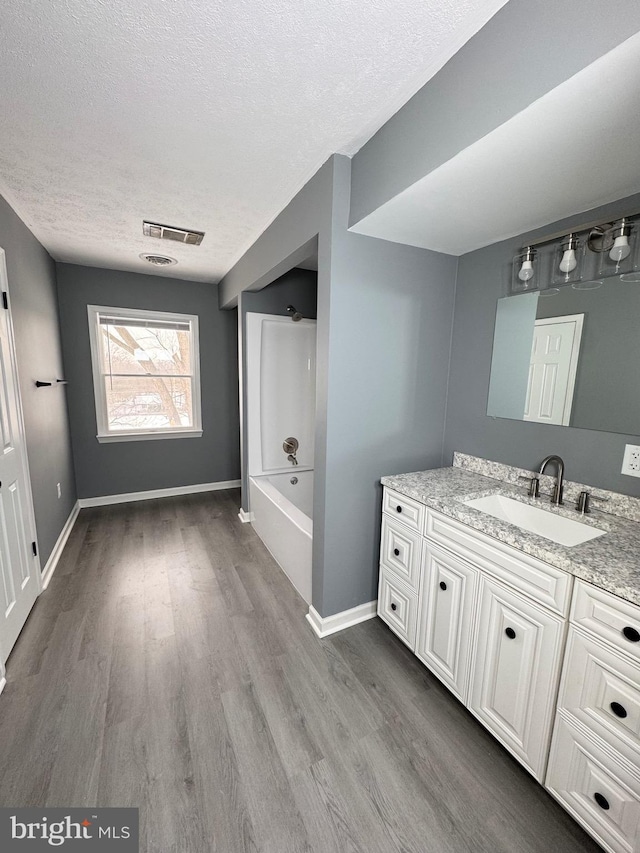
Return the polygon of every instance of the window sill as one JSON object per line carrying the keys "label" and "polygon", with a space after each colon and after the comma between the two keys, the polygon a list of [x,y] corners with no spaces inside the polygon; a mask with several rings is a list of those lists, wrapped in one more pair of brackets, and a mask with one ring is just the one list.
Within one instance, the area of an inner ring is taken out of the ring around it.
{"label": "window sill", "polygon": [[128,442],[134,441],[151,440],[171,439],[198,438],[202,436],[203,432],[200,428],[199,430],[189,430],[170,432],[146,432],[124,433],[117,433],[105,435],[97,435],[96,437],[99,443]]}

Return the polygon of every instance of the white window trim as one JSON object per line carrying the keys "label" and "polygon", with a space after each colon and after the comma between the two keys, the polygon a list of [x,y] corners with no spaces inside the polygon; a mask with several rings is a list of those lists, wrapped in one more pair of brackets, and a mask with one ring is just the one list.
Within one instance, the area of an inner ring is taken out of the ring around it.
{"label": "white window trim", "polygon": [[[103,443],[130,441],[187,438],[202,437],[199,338],[198,316],[168,312],[136,309],[116,308],[107,306],[87,305],[88,315],[91,357],[98,442]],[[109,431],[108,426],[106,391],[100,367],[101,363],[98,329],[98,314],[105,314],[116,317],[174,322],[189,322],[191,331],[190,337],[193,384],[192,404],[193,426],[189,428],[124,431]]]}

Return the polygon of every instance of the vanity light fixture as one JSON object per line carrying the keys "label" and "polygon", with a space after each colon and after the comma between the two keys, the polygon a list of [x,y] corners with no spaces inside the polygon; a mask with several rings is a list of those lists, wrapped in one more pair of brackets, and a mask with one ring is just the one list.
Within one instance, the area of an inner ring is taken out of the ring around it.
{"label": "vanity light fixture", "polygon": [[614,243],[609,253],[610,259],[617,263],[625,260],[629,255],[631,251],[629,243],[629,236],[631,232],[631,226],[628,220],[623,219],[613,230],[614,238]]}
{"label": "vanity light fixture", "polygon": [[[515,294],[532,291],[547,292],[550,296],[559,286],[568,285],[577,290],[588,290],[601,287],[607,277],[618,276],[622,282],[640,282],[640,242],[639,231],[640,213],[636,211],[612,222],[591,221],[578,224],[571,233],[559,232],[544,235],[523,247],[513,259],[510,292]],[[552,262],[549,278],[547,273]]]}
{"label": "vanity light fixture", "polygon": [[600,257],[599,274],[603,276],[613,276],[632,272],[634,265],[634,252],[637,236],[634,223],[626,216],[609,227],[606,237],[603,241]]}
{"label": "vanity light fixture", "polygon": [[555,251],[553,266],[552,285],[560,285],[573,283],[581,280],[582,277],[583,247],[580,240],[576,234],[570,233],[562,239]]}
{"label": "vanity light fixture", "polygon": [[514,259],[513,263],[512,284],[512,292],[523,292],[537,289],[535,261],[537,253],[535,248],[526,245]]}

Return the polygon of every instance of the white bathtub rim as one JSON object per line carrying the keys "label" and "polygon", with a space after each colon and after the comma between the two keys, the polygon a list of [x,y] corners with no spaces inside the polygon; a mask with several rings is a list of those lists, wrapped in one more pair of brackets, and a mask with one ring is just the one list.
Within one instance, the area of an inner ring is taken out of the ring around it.
{"label": "white bathtub rim", "polygon": [[311,537],[313,536],[313,520],[297,507],[276,488],[273,484],[268,481],[268,475],[255,477],[253,476],[249,478],[260,491],[286,515],[295,526],[304,533]]}

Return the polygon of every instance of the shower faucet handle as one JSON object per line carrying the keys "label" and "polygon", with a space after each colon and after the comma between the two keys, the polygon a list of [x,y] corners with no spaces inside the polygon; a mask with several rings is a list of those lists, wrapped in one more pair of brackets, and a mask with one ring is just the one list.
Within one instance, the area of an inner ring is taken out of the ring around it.
{"label": "shower faucet handle", "polygon": [[299,447],[299,441],[294,437],[287,437],[284,441],[282,446],[285,453],[289,455],[295,456]]}
{"label": "shower faucet handle", "polygon": [[299,445],[298,440],[294,437],[287,437],[283,443],[283,450],[287,455],[287,460],[295,466],[299,465],[296,455]]}

